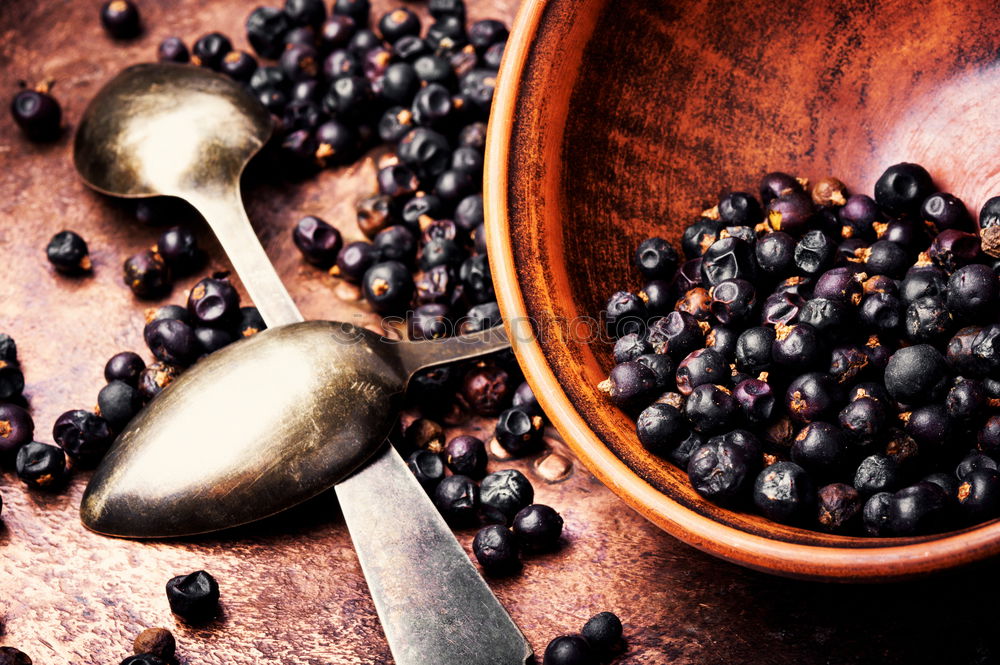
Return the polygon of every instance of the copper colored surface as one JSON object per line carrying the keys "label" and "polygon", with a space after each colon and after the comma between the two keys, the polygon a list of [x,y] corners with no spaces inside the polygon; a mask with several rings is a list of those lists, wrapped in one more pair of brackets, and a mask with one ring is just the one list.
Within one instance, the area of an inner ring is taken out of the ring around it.
{"label": "copper colored surface", "polygon": [[[0,478],[4,503],[0,533],[0,643],[22,647],[37,665],[113,665],[131,653],[133,638],[147,626],[165,626],[176,632],[180,662],[192,665],[382,665],[391,661],[347,533],[332,494],[271,521],[219,535],[175,542],[131,542],[100,537],[85,530],[76,515],[87,474],[79,474],[63,494],[28,492],[8,468]],[[932,663],[989,663],[999,657],[991,608],[1000,589],[993,568],[893,587],[836,587],[781,580],[727,564],[680,543],[628,508],[578,463],[565,483],[545,484],[526,461],[502,463],[522,469],[535,485],[537,500],[560,509],[567,523],[562,551],[531,558],[520,576],[490,583],[538,652],[553,635],[576,630],[592,613],[610,608],[622,615],[631,647],[621,663],[648,665]],[[90,96],[122,66],[151,57],[159,40],[175,33],[188,40],[215,28],[229,33],[245,48],[241,25],[250,5],[239,1],[158,0],[141,3],[148,33],[135,43],[115,45],[103,35],[96,18],[98,2],[4,0],[0,5],[0,317],[0,329],[17,337],[39,440],[50,441],[51,424],[64,409],[93,407],[107,357],[122,349],[145,352],[141,339],[143,307],[119,281],[123,258],[154,243],[159,232],[136,224],[125,210],[87,190],[73,172],[68,134],[54,146],[33,146],[19,136],[5,108],[19,81],[52,78],[71,130]],[[247,187],[250,216],[298,305],[308,317],[345,318],[364,311],[356,302],[338,300],[354,292],[300,261],[288,228],[303,214],[317,213],[358,239],[352,203],[371,189],[371,162],[348,169],[325,172],[311,182],[283,187]],[[182,625],[170,614],[162,587],[170,576],[205,567],[220,580],[225,614],[222,620],[200,629]],[[56,275],[44,260],[44,247],[53,232],[73,227],[89,241],[95,265],[93,277],[70,280]],[[513,17],[516,1],[471,2],[471,18]],[[206,228],[198,229],[213,258],[206,271],[228,267]],[[474,421],[448,432],[466,431],[489,439],[492,421]],[[167,301],[178,302],[197,277],[181,281]],[[467,549],[474,533],[462,530],[460,537]],[[397,3],[376,0],[377,12]]]}
{"label": "copper colored surface", "polygon": [[692,489],[684,471],[645,451],[634,434],[634,422],[608,402],[597,387],[612,365],[610,344],[597,341],[596,318],[614,289],[641,287],[631,261],[636,244],[653,234],[677,240],[684,226],[714,204],[725,188],[754,192],[762,174],[778,169],[816,180],[833,174],[858,191],[869,192],[886,166],[903,161],[924,163],[942,190],[956,193],[976,213],[987,198],[1000,192],[1000,119],[993,107],[1000,81],[995,61],[1000,35],[993,1],[936,0],[915,11],[910,3],[846,1],[832,8],[825,3],[703,2],[652,3],[641,0],[529,0],[520,14],[501,72],[488,143],[485,199],[491,262],[501,309],[526,376],[557,427],[592,471],[642,514],[686,542],[734,562],[791,576],[821,579],[891,579],[933,572],[1000,553],[1000,521],[938,537],[887,540],[841,537],[778,525],[755,515],[729,511],[703,500]]}

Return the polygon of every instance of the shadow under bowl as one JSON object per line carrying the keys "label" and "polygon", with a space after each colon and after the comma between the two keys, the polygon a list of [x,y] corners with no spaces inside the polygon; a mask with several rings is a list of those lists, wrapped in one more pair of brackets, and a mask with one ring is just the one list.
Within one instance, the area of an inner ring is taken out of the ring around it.
{"label": "shadow under bowl", "polygon": [[961,197],[975,212],[991,194],[1000,194],[1000,60],[1000,26],[990,0],[932,0],[917,7],[901,0],[773,3],[718,0],[528,0],[520,11],[501,69],[488,138],[485,195],[490,258],[501,310],[516,353],[535,394],[575,453],[597,477],[648,519],[694,547],[751,568],[794,577],[840,581],[900,579],[969,563],[1000,552],[1000,522],[922,538],[874,539],[837,536],[779,525],[756,515],[719,508],[696,495],[683,471],[647,452],[636,439],[633,420],[609,404],[596,387],[612,366],[609,344],[591,341],[604,303],[613,290],[642,286],[631,262],[634,249],[644,238],[658,234],[676,242],[683,228],[729,189],[755,192],[761,175],[775,169],[814,179],[834,174],[855,191],[868,193],[886,166],[906,160],[926,165],[939,188]]}

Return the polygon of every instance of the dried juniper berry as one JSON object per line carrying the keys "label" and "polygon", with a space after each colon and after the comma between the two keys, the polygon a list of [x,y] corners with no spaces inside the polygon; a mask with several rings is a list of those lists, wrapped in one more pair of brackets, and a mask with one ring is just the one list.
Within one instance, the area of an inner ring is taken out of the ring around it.
{"label": "dried juniper berry", "polygon": [[754,226],[763,220],[763,212],[757,199],[747,192],[731,192],[722,197],[718,204],[718,210],[721,221],[728,225],[743,226]]}
{"label": "dried juniper berry", "polygon": [[143,403],[142,397],[137,389],[121,381],[112,381],[103,387],[98,394],[98,405],[101,415],[115,431],[121,431],[142,407]]}
{"label": "dried juniper berry", "polygon": [[851,344],[836,347],[831,351],[829,373],[839,384],[848,385],[858,380],[867,371],[871,369],[871,362],[867,353],[857,345]]}
{"label": "dried juniper berry", "polygon": [[965,480],[966,476],[975,471],[980,469],[997,470],[998,466],[993,458],[983,453],[972,451],[960,461],[955,470],[955,476],[960,480]]}
{"label": "dried juniper berry", "polygon": [[284,48],[284,36],[293,26],[287,14],[282,10],[271,7],[258,7],[249,14],[245,24],[248,40],[253,48],[261,57],[275,59],[279,57]]}
{"label": "dried juniper berry", "polygon": [[229,39],[221,33],[215,32],[204,35],[193,44],[191,63],[218,70],[224,57],[232,50],[232,45]]}
{"label": "dried juniper berry", "polygon": [[814,517],[816,497],[814,486],[810,477],[803,468],[793,462],[781,461],[766,467],[757,477],[753,491],[753,501],[759,512],[769,519],[781,523],[795,525],[803,524]]}
{"label": "dried juniper berry", "polygon": [[715,286],[711,293],[711,312],[721,324],[745,324],[756,316],[757,300],[755,288],[750,282],[741,279],[725,280]]}
{"label": "dried juniper berry", "polygon": [[498,305],[496,301],[477,304],[467,310],[464,316],[459,320],[458,330],[459,334],[468,334],[488,329],[500,325],[502,321]]}
{"label": "dried juniper berry", "polygon": [[599,661],[588,641],[580,635],[565,635],[553,639],[547,646],[543,656],[542,665],[597,665]]}
{"label": "dried juniper berry", "polygon": [[766,325],[776,326],[780,324],[788,324],[795,320],[804,304],[804,300],[796,294],[788,293],[772,293],[765,301],[761,313],[761,322]]}
{"label": "dried juniper berry", "polygon": [[813,230],[805,233],[796,245],[794,252],[794,263],[800,273],[810,276],[818,275],[832,264],[836,248],[833,242],[819,230]]}
{"label": "dried juniper berry", "polygon": [[777,325],[769,355],[775,363],[785,367],[801,370],[819,367],[824,364],[825,358],[829,355],[824,341],[814,326],[807,323],[798,323],[790,325]]}
{"label": "dried juniper berry", "polygon": [[949,416],[956,421],[967,423],[978,423],[987,413],[989,402],[989,398],[981,381],[974,379],[968,379],[959,377],[949,390],[945,399],[945,407]]}
{"label": "dried juniper berry", "polygon": [[755,255],[760,268],[766,274],[772,276],[781,276],[789,273],[795,264],[795,258],[796,240],[790,235],[780,230],[767,234],[758,241],[755,246]]}
{"label": "dried juniper berry", "polygon": [[935,193],[925,199],[921,207],[921,218],[926,222],[931,224],[938,233],[952,229],[963,231],[972,231],[974,226],[971,216],[965,205],[961,200],[949,193]]}
{"label": "dried juniper berry", "polygon": [[926,482],[921,482],[893,493],[889,506],[887,525],[889,532],[898,536],[922,535],[939,531],[946,527],[948,497],[939,486]]}
{"label": "dried juniper berry", "polygon": [[123,281],[133,292],[137,296],[141,298],[155,298],[160,296],[170,289],[171,284],[168,270],[164,259],[156,252],[149,250],[145,250],[126,260],[123,267]]}
{"label": "dried juniper berry", "polygon": [[791,191],[767,202],[767,219],[771,228],[776,231],[783,231],[793,235],[800,235],[805,231],[815,214],[815,208],[810,196],[803,191]]}
{"label": "dried juniper berry", "polygon": [[[494,434],[498,443],[509,453],[516,456],[521,456],[534,451],[540,446],[544,429],[544,421],[541,416],[533,415],[517,407],[513,407],[502,412],[497,421]],[[632,365],[638,363],[627,363],[619,366]]]}
{"label": "dried juniper berry", "polygon": [[717,436],[701,446],[693,452],[689,460],[687,469],[689,478],[695,490],[702,496],[716,503],[731,503],[745,493],[753,471],[751,461],[743,448]]}
{"label": "dried juniper berry", "polygon": [[18,477],[24,482],[31,487],[42,489],[54,489],[61,485],[67,476],[65,452],[60,447],[32,441],[22,445],[17,451],[15,463],[15,469]]}
{"label": "dried juniper berry", "polygon": [[523,508],[514,516],[512,528],[515,535],[524,548],[533,551],[542,551],[554,549],[559,542],[564,524],[563,518],[551,507],[541,504],[532,504]]}
{"label": "dried juniper berry", "polygon": [[816,421],[808,424],[796,435],[791,450],[791,457],[793,461],[809,471],[816,478],[834,478],[844,467],[849,452],[848,443],[842,430],[827,422]]}
{"label": "dried juniper berry", "polygon": [[803,191],[803,186],[801,181],[793,176],[782,172],[770,172],[761,179],[759,186],[759,192],[761,199],[765,204],[769,203],[772,199],[789,194],[793,192],[799,192]]}
{"label": "dried juniper berry", "polygon": [[190,228],[183,226],[176,226],[163,231],[155,247],[156,252],[162,257],[171,273],[177,275],[188,274],[198,268],[204,257],[198,245],[196,236]]}
{"label": "dried juniper berry", "polygon": [[728,237],[714,242],[704,254],[701,266],[702,277],[706,285],[715,286],[724,281],[734,279],[742,279],[752,282],[756,276],[757,268],[753,247],[744,241],[734,237]]}
{"label": "dried juniper berry", "polygon": [[362,287],[365,298],[376,312],[387,314],[398,312],[405,308],[409,302],[414,288],[411,274],[404,264],[397,261],[390,260],[377,263],[371,266],[364,274],[362,281]]}
{"label": "dried juniper berry", "polygon": [[708,289],[696,287],[687,291],[679,298],[675,304],[676,311],[690,314],[700,321],[708,322],[712,317],[711,304],[712,306],[712,298]]}
{"label": "dried juniper berry", "polygon": [[927,251],[929,257],[935,265],[939,266],[948,271],[952,271],[976,260],[980,254],[980,240],[977,234],[950,229],[942,232],[935,237]]}
{"label": "dried juniper berry", "polygon": [[161,658],[153,654],[145,653],[130,656],[121,661],[120,665],[168,665],[168,661]]}
{"label": "dried juniper berry", "polygon": [[248,337],[264,330],[268,328],[262,316],[257,308],[252,306],[240,307],[240,317],[239,322],[236,328],[236,331],[240,337]]}
{"label": "dried juniper berry", "polygon": [[24,376],[19,364],[15,361],[0,360],[0,401],[7,401],[18,397],[22,392],[24,388]]}
{"label": "dried juniper berry", "polygon": [[514,469],[505,469],[487,475],[480,484],[480,503],[483,516],[490,522],[506,524],[510,524],[518,512],[532,503],[534,496],[534,491],[529,481],[521,472]]}
{"label": "dried juniper berry", "polygon": [[857,442],[862,444],[873,441],[886,430],[888,419],[887,411],[883,403],[870,397],[862,397],[849,402],[840,412],[838,418],[839,423],[843,430]]}
{"label": "dried juniper berry", "polygon": [[517,571],[520,567],[519,549],[517,540],[511,531],[507,527],[500,524],[490,524],[479,530],[473,540],[472,548],[477,560],[487,574],[497,576],[508,575]]}
{"label": "dried juniper berry", "polygon": [[212,575],[203,570],[199,570],[188,574],[171,578],[166,584],[166,594],[171,611],[182,618],[189,621],[200,621],[213,617],[218,611],[218,606],[220,595],[219,585]]}
{"label": "dried juniper berry", "polygon": [[645,305],[646,314],[650,317],[664,316],[670,312],[675,302],[675,298],[673,290],[671,286],[667,281],[661,280],[652,280],[641,290],[637,294]]}
{"label": "dried juniper berry", "polygon": [[49,261],[58,272],[69,275],[77,275],[88,272],[92,269],[92,265],[87,244],[84,239],[73,231],[66,230],[55,234],[47,245],[46,254]]}
{"label": "dried juniper berry", "polygon": [[432,493],[440,482],[445,476],[445,466],[439,455],[427,450],[416,450],[407,457],[407,466],[419,483],[428,493]]}
{"label": "dried juniper berry", "polygon": [[479,506],[479,488],[472,479],[461,475],[453,475],[445,478],[439,483],[434,493],[434,502],[440,512],[448,522],[457,525],[467,525],[475,522]]}
{"label": "dried juniper berry", "polygon": [[136,655],[145,654],[152,655],[167,661],[172,661],[174,657],[176,648],[176,641],[170,631],[164,628],[154,627],[143,630],[133,641],[133,650]]}
{"label": "dried juniper berry", "polygon": [[842,225],[841,230],[841,236],[845,238],[861,238],[869,240],[874,239],[873,223],[882,219],[882,214],[876,202],[866,195],[856,194],[849,197],[838,213]]}
{"label": "dried juniper berry", "polygon": [[614,346],[613,355],[615,363],[621,363],[636,360],[639,356],[650,353],[652,349],[648,342],[641,336],[636,333],[630,333],[623,336],[616,341]]}
{"label": "dried juniper berry", "polygon": [[640,356],[635,359],[636,361],[652,370],[656,377],[656,382],[655,391],[662,392],[675,387],[674,385],[676,366],[671,358],[667,355],[652,353],[648,353]]}
{"label": "dried juniper berry", "polygon": [[251,55],[243,51],[237,50],[233,50],[226,54],[223,58],[219,66],[220,72],[241,83],[248,83],[251,77],[258,67],[256,59]]}
{"label": "dried juniper berry", "polygon": [[977,445],[980,450],[992,456],[997,456],[1000,452],[1000,415],[991,415],[980,428],[977,433]]}
{"label": "dried juniper berry", "polygon": [[879,492],[868,498],[864,505],[862,512],[862,519],[865,533],[870,536],[884,536],[889,535],[889,513],[893,495],[888,492]]}
{"label": "dried juniper berry", "polygon": [[877,203],[891,213],[900,214],[918,214],[923,203],[934,191],[934,186],[930,175],[921,165],[910,163],[901,163],[889,167],[878,179],[875,186],[874,197]]}
{"label": "dried juniper berry", "polygon": [[918,444],[922,453],[941,449],[948,446],[956,428],[943,404],[932,404],[914,408],[905,419],[904,429]]}
{"label": "dried juniper berry", "polygon": [[893,354],[885,371],[885,386],[894,399],[905,404],[922,404],[942,398],[948,386],[947,366],[939,351],[929,344],[919,344],[899,349]]}
{"label": "dried juniper berry", "polygon": [[179,374],[179,370],[176,366],[160,362],[156,362],[151,364],[140,373],[137,385],[137,387],[144,400],[148,401],[152,399],[166,388]]}
{"label": "dried juniper berry", "polygon": [[642,334],[645,330],[646,310],[644,302],[636,295],[626,291],[618,291],[611,296],[605,308],[605,317],[607,332],[616,339],[630,333]]}
{"label": "dried juniper berry", "polygon": [[657,237],[645,239],[638,247],[635,256],[635,263],[644,277],[650,280],[670,280],[676,271],[679,260],[678,254],[667,240]]}
{"label": "dried juniper berry", "polygon": [[439,133],[427,128],[416,127],[400,140],[397,151],[400,160],[414,170],[421,179],[435,178],[443,172],[450,166],[451,156],[451,150],[447,139]]}
{"label": "dried juniper berry", "polygon": [[907,338],[913,343],[940,343],[949,337],[955,327],[951,312],[942,298],[928,296],[917,299],[908,305],[904,318],[904,326]]}
{"label": "dried juniper berry", "polygon": [[66,453],[72,460],[87,465],[92,465],[101,459],[112,443],[113,433],[106,419],[86,410],[72,410],[64,413],[57,418],[53,427],[53,439]]}
{"label": "dried juniper berry", "polygon": [[853,268],[843,267],[838,267],[826,271],[817,279],[813,291],[812,297],[840,301],[852,305],[858,305],[862,302],[863,294],[863,287],[858,274]]}
{"label": "dried juniper berry", "polygon": [[841,301],[817,297],[808,299],[802,306],[798,315],[798,322],[813,326],[816,330],[833,338],[855,331],[855,311],[853,307]]}
{"label": "dried juniper berry", "polygon": [[9,458],[14,455],[21,446],[32,441],[34,432],[34,422],[27,410],[15,404],[0,404],[0,458]]}
{"label": "dried juniper berry", "polygon": [[110,0],[101,6],[100,17],[102,25],[109,35],[117,39],[130,39],[137,36],[141,31],[141,23],[138,9],[134,3],[129,0]]}
{"label": "dried juniper berry", "polygon": [[461,396],[466,406],[476,414],[484,416],[494,416],[500,413],[509,398],[509,375],[504,369],[495,364],[489,363],[478,363],[464,374],[461,387]]}
{"label": "dried juniper berry", "polygon": [[474,479],[482,478],[486,472],[488,459],[486,449],[482,440],[470,435],[461,435],[449,440],[444,450],[446,464],[454,474],[465,475]]}
{"label": "dried juniper berry", "polygon": [[456,207],[454,213],[454,219],[458,227],[467,231],[471,231],[481,226],[485,220],[482,194],[471,194],[460,201]]}
{"label": "dried juniper berry", "polygon": [[205,356],[222,348],[233,342],[235,338],[231,332],[224,329],[203,326],[192,329],[197,343],[198,353],[199,357]]}
{"label": "dried juniper berry", "polygon": [[853,482],[854,488],[863,495],[868,496],[881,492],[894,491],[898,488],[900,481],[900,475],[898,466],[892,458],[876,454],[867,457],[861,462],[855,473]]}
{"label": "dried juniper berry", "polygon": [[887,293],[874,293],[863,298],[859,314],[860,322],[870,329],[879,333],[887,333],[894,334],[900,332],[904,317],[903,304],[898,297]]}
{"label": "dried juniper berry", "polygon": [[711,434],[726,430],[732,426],[739,413],[739,407],[728,389],[721,385],[703,384],[693,389],[685,404],[685,414],[693,429],[704,434]]}
{"label": "dried juniper berry", "polygon": [[160,361],[183,367],[194,363],[200,355],[199,344],[192,327],[180,320],[174,319],[159,319],[150,322],[145,327],[143,332],[146,343],[156,358]]}
{"label": "dried juniper berry", "polygon": [[864,263],[865,271],[869,274],[881,274],[898,279],[902,278],[912,262],[906,250],[898,244],[889,240],[878,240],[868,247],[859,250],[855,255]]}
{"label": "dried juniper berry", "polygon": [[681,241],[682,250],[685,256],[690,259],[703,256],[710,246],[716,242],[720,229],[718,223],[712,220],[703,218],[686,227],[682,234]]}
{"label": "dried juniper berry", "polygon": [[842,483],[832,483],[821,488],[818,492],[818,517],[817,521],[821,530],[833,533],[844,533],[852,530],[863,508],[862,497],[853,486]]}
{"label": "dried juniper berry", "polygon": [[995,257],[1000,256],[1000,196],[989,198],[981,209],[979,214],[978,223],[982,244],[983,251],[990,256]]}
{"label": "dried juniper berry", "polygon": [[353,283],[360,282],[369,268],[373,265],[376,259],[376,251],[372,244],[362,241],[355,241],[344,246],[338,253],[336,265],[331,269],[331,273]]}
{"label": "dried juniper berry", "polygon": [[689,430],[688,423],[684,416],[675,406],[657,402],[649,406],[642,411],[636,421],[636,430],[640,443],[650,452],[661,457],[665,457],[673,450],[688,436]]}
{"label": "dried juniper berry", "polygon": [[727,372],[727,366],[724,357],[719,353],[711,349],[704,348],[692,352],[683,359],[678,365],[676,373],[676,387],[685,396],[690,394],[699,385],[715,383],[720,383]]}
{"label": "dried juniper berry", "polygon": [[966,523],[976,523],[994,518],[1000,515],[1000,474],[995,469],[982,468],[972,471],[965,475],[958,487],[957,494],[959,510]]}
{"label": "dried juniper berry", "polygon": [[[946,349],[946,360],[949,367],[954,373],[968,377],[982,377],[990,371],[990,363],[988,358],[977,355],[975,343],[983,331],[983,327],[975,326],[967,326],[957,331],[948,342]],[[980,347],[984,352],[986,347]]]}
{"label": "dried juniper berry", "polygon": [[29,140],[36,142],[48,142],[57,139],[61,132],[61,107],[54,97],[47,92],[39,90],[22,90],[13,97],[10,108],[12,115],[16,123]]}
{"label": "dried juniper berry", "polygon": [[333,14],[350,16],[360,25],[367,25],[370,9],[370,0],[335,0],[331,8]]}
{"label": "dried juniper berry", "polygon": [[178,37],[167,37],[159,45],[157,51],[157,60],[160,62],[169,62],[183,64],[189,62],[190,58],[190,54],[188,49],[183,40]]}
{"label": "dried juniper berry", "polygon": [[1000,281],[989,265],[973,264],[958,269],[949,277],[947,289],[947,304],[949,311],[964,321],[979,321],[989,316],[995,312],[1000,291]]}
{"label": "dried juniper berry", "polygon": [[[696,318],[688,313],[675,311],[656,321],[650,327],[647,338],[657,354],[667,354],[676,361],[682,359],[688,354],[704,345],[704,334]],[[616,328],[622,327],[616,324]]]}
{"label": "dried juniper berry", "polygon": [[977,333],[971,347],[972,351],[985,373],[992,375],[1000,369],[1000,324],[990,324]]}
{"label": "dried juniper berry", "polygon": [[[495,296],[488,257],[484,255],[471,256],[463,262],[458,272],[459,278],[463,284],[465,296],[473,303],[489,302],[495,300]],[[642,329],[629,329],[636,327],[627,321],[622,321],[620,325],[615,324],[615,329],[620,331],[620,335],[630,332],[638,332]],[[627,317],[626,310],[637,302],[641,312],[641,300],[629,293],[632,304],[618,303],[625,307],[619,311],[619,315]],[[610,319],[612,305],[609,301],[608,310]]]}
{"label": "dried juniper berry", "polygon": [[785,394],[785,407],[792,419],[800,423],[807,423],[823,419],[834,415],[841,401],[842,395],[842,390],[831,376],[824,373],[812,372],[801,375],[790,382]]}
{"label": "dried juniper berry", "polygon": [[762,423],[768,421],[773,415],[776,402],[774,391],[770,384],[763,380],[751,378],[742,381],[737,384],[733,392],[734,398],[739,405],[746,420],[751,423]]}

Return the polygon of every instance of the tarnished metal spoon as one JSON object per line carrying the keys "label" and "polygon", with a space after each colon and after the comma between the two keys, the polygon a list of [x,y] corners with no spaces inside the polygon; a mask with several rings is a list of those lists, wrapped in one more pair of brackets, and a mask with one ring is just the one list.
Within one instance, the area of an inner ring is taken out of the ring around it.
{"label": "tarnished metal spoon", "polygon": [[270,329],[238,342],[200,361],[146,407],[121,434],[93,476],[80,509],[84,523],[97,532],[126,537],[159,537],[199,533],[234,526],[276,513],[334,486],[395,661],[400,665],[523,665],[532,652],[396,451],[383,443],[397,413],[395,401],[413,372],[422,367],[475,356],[507,346],[500,329],[434,342],[398,342],[343,323],[304,322],[257,240],[241,204],[240,177],[247,162],[265,143],[271,132],[271,116],[235,82],[199,67],[159,64],[129,67],[98,92],[81,119],[74,146],[75,165],[86,183],[98,191],[121,197],[176,196],[189,201],[208,221]]}

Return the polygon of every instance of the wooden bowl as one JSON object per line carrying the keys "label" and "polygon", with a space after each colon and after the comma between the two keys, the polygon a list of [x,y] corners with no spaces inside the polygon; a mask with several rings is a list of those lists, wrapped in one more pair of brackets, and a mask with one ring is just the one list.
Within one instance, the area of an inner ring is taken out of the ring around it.
{"label": "wooden bowl", "polygon": [[992,0],[933,0],[916,6],[903,0],[786,3],[623,0],[527,0],[518,16],[501,70],[488,140],[485,196],[490,258],[501,310],[528,381],[557,428],[588,468],[631,506],[675,536],[707,552],[756,569],[795,577],[832,580],[884,580],[918,575],[982,559],[1000,551],[1000,522],[926,538],[870,539],[834,536],[782,526],[751,514],[728,511],[700,499],[681,470],[645,451],[636,439],[633,421],[609,404],[595,387],[612,366],[608,344],[591,342],[598,314],[613,289],[641,286],[630,259],[637,243],[653,234],[678,239],[681,229],[729,188],[753,192],[765,171],[782,170],[814,179],[835,174],[854,190],[869,193],[886,166],[905,160],[925,164],[941,189],[959,195],[975,213],[990,194],[1000,193],[1000,118],[995,101],[1000,95],[1000,27]]}

